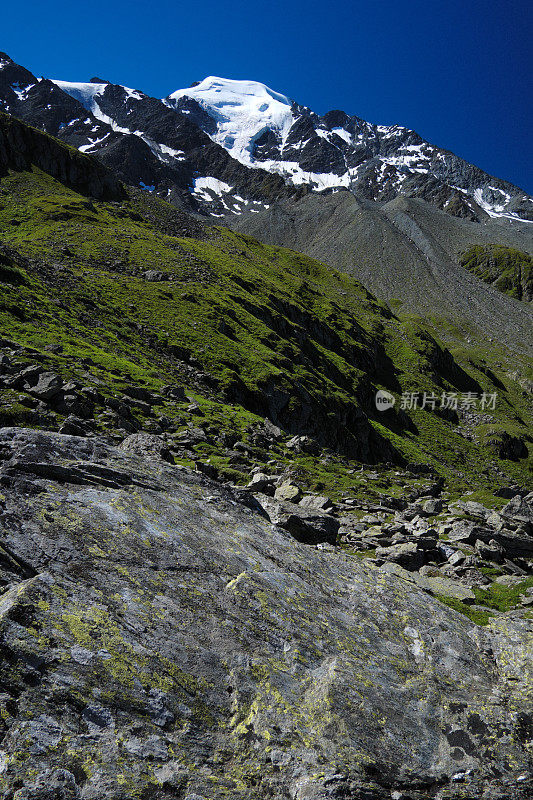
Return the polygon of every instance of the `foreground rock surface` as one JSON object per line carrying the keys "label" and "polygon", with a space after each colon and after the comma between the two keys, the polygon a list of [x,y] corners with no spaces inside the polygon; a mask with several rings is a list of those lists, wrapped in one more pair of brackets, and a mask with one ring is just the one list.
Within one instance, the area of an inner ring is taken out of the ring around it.
{"label": "foreground rock surface", "polygon": [[533,795],[532,620],[508,613],[482,629],[397,576],[363,564],[352,554],[303,544],[202,476],[85,438],[18,429],[1,429],[0,434],[0,794],[6,800],[132,798],[206,800],[213,798],[272,798],[276,800],[472,798],[525,800]]}

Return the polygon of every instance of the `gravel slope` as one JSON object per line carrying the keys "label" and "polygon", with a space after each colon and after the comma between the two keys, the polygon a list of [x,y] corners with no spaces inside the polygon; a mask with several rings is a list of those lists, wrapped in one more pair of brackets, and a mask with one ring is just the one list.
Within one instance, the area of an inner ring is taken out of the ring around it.
{"label": "gravel slope", "polygon": [[266,211],[225,220],[226,224],[270,244],[283,245],[305,253],[355,276],[378,297],[389,301],[401,301],[400,310],[438,318],[445,318],[466,327],[472,326],[482,333],[523,352],[533,352],[533,314],[525,305],[501,294],[459,265],[459,254],[474,244],[497,243],[533,253],[533,224],[487,218],[481,224],[455,218],[422,201],[399,197],[382,205],[356,197],[347,191],[333,194],[307,196],[296,202],[276,204]]}

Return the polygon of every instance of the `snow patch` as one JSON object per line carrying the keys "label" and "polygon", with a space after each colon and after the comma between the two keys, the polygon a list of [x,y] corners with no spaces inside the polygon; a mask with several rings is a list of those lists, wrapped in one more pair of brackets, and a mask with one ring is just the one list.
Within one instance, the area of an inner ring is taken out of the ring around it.
{"label": "snow patch", "polygon": [[96,139],[85,145],[80,146],[78,149],[82,152],[92,152],[95,148],[109,137],[111,133],[107,132],[102,138]]}
{"label": "snow patch", "polygon": [[161,162],[166,163],[174,161],[182,161],[185,159],[185,155],[183,151],[179,151],[160,143],[156,142],[142,132],[140,131],[128,131],[133,135],[137,136],[143,140],[148,146],[152,152]]}
{"label": "snow patch", "polygon": [[85,83],[79,83],[56,80],[51,80],[56,86],[79,102],[89,111],[94,114],[94,109],[97,104],[95,99],[104,92],[107,84]]}
{"label": "snow patch", "polygon": [[126,94],[127,99],[143,100],[143,95],[139,91],[130,89],[126,87],[123,87],[124,90]]}
{"label": "snow patch", "polygon": [[196,178],[193,183],[193,193],[203,200],[209,202],[213,200],[213,195],[217,196],[221,198],[223,194],[227,194],[232,192],[232,187],[226,183],[210,176]]}
{"label": "snow patch", "polygon": [[357,168],[349,169],[341,175],[334,173],[315,173],[303,170],[300,166],[298,162],[282,161],[275,161],[262,161],[260,165],[262,169],[278,174],[283,177],[290,183],[294,185],[308,184],[317,190],[349,188],[357,175]]}
{"label": "snow patch", "polygon": [[[476,202],[490,217],[497,218],[504,218],[518,221],[530,224],[533,224],[533,221],[529,220],[525,220],[517,214],[505,211],[505,205],[498,203],[490,203],[485,198],[485,189],[478,188],[474,190],[474,198]],[[508,201],[511,196],[501,190],[488,186],[489,191],[501,193]]]}
{"label": "snow patch", "polygon": [[174,159],[180,160],[184,160],[185,156],[184,151],[180,150],[176,150],[166,145],[157,142],[157,146],[162,154],[168,155]]}
{"label": "snow patch", "polygon": [[352,136],[350,133],[343,128],[339,127],[331,129],[333,130],[330,132],[335,134],[345,141],[346,143],[351,144],[353,143]]}
{"label": "snow patch", "polygon": [[232,187],[226,183],[210,176],[195,178],[194,184],[195,190],[199,190],[208,189],[217,194],[232,192]]}
{"label": "snow patch", "polygon": [[377,125],[376,129],[382,139],[387,139],[391,138],[396,137],[404,133],[409,132],[406,128],[398,125],[388,126],[381,126]]}
{"label": "snow patch", "polygon": [[31,88],[37,84],[30,84],[24,87],[21,87],[19,82],[14,82],[10,87],[20,100],[25,100]]}

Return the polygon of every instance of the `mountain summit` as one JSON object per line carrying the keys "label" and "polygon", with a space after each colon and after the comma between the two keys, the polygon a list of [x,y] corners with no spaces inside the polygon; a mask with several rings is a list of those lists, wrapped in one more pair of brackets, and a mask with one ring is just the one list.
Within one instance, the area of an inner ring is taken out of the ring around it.
{"label": "mountain summit", "polygon": [[289,98],[270,89],[265,85],[259,82],[208,77],[191,88],[177,90],[163,102],[183,113],[194,114],[194,104],[205,110],[214,123],[207,132],[233,156],[243,163],[250,165],[261,159],[258,155],[260,143],[265,136],[272,135],[284,145],[295,121],[292,111],[293,103]]}
{"label": "mountain summit", "polygon": [[449,152],[428,143],[415,132],[404,127],[375,125],[336,109],[322,116],[257,82],[239,81],[209,77],[190,88],[176,91],[164,101],[170,106],[189,115],[236,159],[250,166],[258,166],[283,176],[289,184],[305,184],[316,190],[348,188],[374,200],[388,200],[397,195],[420,196],[454,213],[474,219],[484,212],[490,216],[529,217],[533,206],[528,196],[506,182],[494,179]]}

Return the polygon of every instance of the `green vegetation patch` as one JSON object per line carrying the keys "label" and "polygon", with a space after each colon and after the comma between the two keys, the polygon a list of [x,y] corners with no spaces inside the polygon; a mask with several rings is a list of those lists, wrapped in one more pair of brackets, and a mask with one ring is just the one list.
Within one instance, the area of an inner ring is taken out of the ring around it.
{"label": "green vegetation patch", "polygon": [[464,615],[477,625],[484,626],[488,624],[493,615],[490,611],[485,611],[477,607],[470,606],[457,599],[441,595],[436,595],[437,599],[445,605]]}
{"label": "green vegetation patch", "polygon": [[519,605],[521,597],[524,596],[529,588],[533,587],[533,576],[513,585],[508,585],[497,583],[493,583],[486,589],[474,588],[474,593],[479,604],[496,610],[502,612],[511,610]]}
{"label": "green vegetation patch", "polygon": [[527,253],[516,249],[495,244],[485,246],[477,245],[472,247],[463,253],[461,257],[461,264],[471,272],[500,291],[517,299],[531,302],[533,298],[533,258]]}

